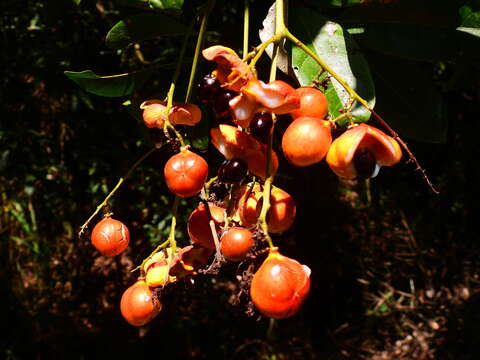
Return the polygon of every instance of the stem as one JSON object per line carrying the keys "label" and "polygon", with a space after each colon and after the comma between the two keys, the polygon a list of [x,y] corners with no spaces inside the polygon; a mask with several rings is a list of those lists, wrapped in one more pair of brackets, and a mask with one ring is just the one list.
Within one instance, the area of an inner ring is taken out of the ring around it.
{"label": "stem", "polygon": [[[420,164],[407,145],[399,136],[385,121],[382,117],[371,108],[366,100],[365,100],[347,84],[345,80],[334,71],[331,67],[318,57],[316,53],[294,36],[288,29],[284,28],[284,36],[291,41],[297,46],[299,47],[312,58],[326,71],[336,80],[340,83],[350,96],[350,98],[356,100],[363,105],[366,109],[370,111],[373,117],[374,117],[380,122],[407,153],[409,157],[409,161],[413,162],[416,166],[416,171],[420,171],[423,179],[426,181],[429,187],[435,194],[439,194],[439,192],[434,186],[428,177],[424,168]],[[353,100],[349,105],[353,106]],[[277,6],[281,2],[277,1]]]}
{"label": "stem", "polygon": [[81,227],[78,235],[80,238],[84,231],[87,227],[90,222],[98,213],[103,207],[107,206],[109,199],[112,197],[122,184],[140,164],[150,155],[159,148],[154,147],[147,152],[138,159],[130,168],[124,176],[119,179],[116,185],[113,190],[109,193],[100,205],[98,205],[95,211]]}
{"label": "stem", "polygon": [[187,32],[183,41],[177,65],[167,96],[166,117],[165,115],[166,120],[163,127],[163,130],[168,140],[169,137],[168,128],[173,130],[182,147],[186,146],[185,145],[183,138],[180,134],[174,127],[171,123],[169,119],[170,113],[173,103],[173,97],[177,80],[178,80],[182,66],[182,64],[189,38],[192,32],[195,21],[192,21]]}
{"label": "stem", "polygon": [[134,268],[134,269],[130,271],[133,272],[139,269],[142,269],[142,273],[143,271],[144,266],[148,260],[152,258],[155,254],[164,248],[170,243],[170,239],[168,239],[162,243],[155,248],[142,262],[141,265],[138,266]]}
{"label": "stem", "polygon": [[244,3],[244,24],[243,45],[243,50],[242,55],[243,57],[247,56],[248,52],[249,28],[249,0],[245,0]]}
{"label": "stem", "polygon": [[[271,173],[271,164],[273,141],[273,132],[276,119],[274,113],[272,115],[274,123],[267,139],[266,170],[266,179],[264,184],[262,209],[259,217],[260,225],[270,248],[274,247],[273,242],[268,231],[267,214],[270,207],[271,187],[272,189],[273,176]],[[282,38],[287,30],[284,23],[284,11],[283,0],[276,1],[275,34],[272,38],[277,37]],[[277,61],[279,50],[278,42],[276,42],[272,56],[269,81],[274,81],[276,77]]]}
{"label": "stem", "polygon": [[215,3],[215,0],[210,0],[207,5],[201,23],[199,33],[197,39],[194,56],[192,64],[190,76],[188,85],[187,92],[185,99],[185,103],[188,103],[190,101],[192,89],[199,57],[200,52],[204,39],[209,15]]}
{"label": "stem", "polygon": [[171,227],[169,236],[168,240],[172,249],[172,253],[175,254],[176,252],[176,246],[175,233],[176,221],[178,210],[178,209],[180,198],[179,196],[175,196],[174,204],[172,208],[172,212]]}
{"label": "stem", "polygon": [[372,111],[367,101],[362,98],[357,92],[351,88],[343,78],[339,75],[327,64],[320,58],[318,57],[316,53],[298,39],[287,29],[285,29],[285,37],[291,41],[297,46],[299,47],[312,58],[326,71],[338,82],[342,85],[347,92],[351,98],[353,98],[358,101],[366,108],[370,111]]}

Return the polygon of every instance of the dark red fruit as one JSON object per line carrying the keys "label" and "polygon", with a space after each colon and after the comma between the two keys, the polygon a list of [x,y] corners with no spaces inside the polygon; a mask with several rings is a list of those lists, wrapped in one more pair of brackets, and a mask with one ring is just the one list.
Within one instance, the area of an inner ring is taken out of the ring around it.
{"label": "dark red fruit", "polygon": [[376,161],[375,156],[368,148],[362,148],[357,150],[354,156],[353,161],[354,166],[357,173],[357,178],[362,179],[366,179],[371,177],[374,173],[376,166]]}
{"label": "dark red fruit", "polygon": [[264,112],[255,114],[250,124],[250,134],[256,139],[261,141],[265,139],[269,133],[273,125],[273,121],[271,113]]}
{"label": "dark red fruit", "polygon": [[199,82],[198,87],[198,97],[201,102],[208,102],[213,101],[217,93],[220,89],[220,83],[215,77],[210,74],[208,74]]}
{"label": "dark red fruit", "polygon": [[218,178],[221,182],[226,183],[238,183],[246,176],[248,168],[246,163],[239,159],[234,159],[230,160],[225,160],[220,167],[218,171]]}
{"label": "dark red fruit", "polygon": [[238,95],[238,93],[234,91],[228,90],[220,90],[215,97],[213,106],[217,117],[219,118],[223,118],[227,117],[231,115],[229,101],[231,100]]}

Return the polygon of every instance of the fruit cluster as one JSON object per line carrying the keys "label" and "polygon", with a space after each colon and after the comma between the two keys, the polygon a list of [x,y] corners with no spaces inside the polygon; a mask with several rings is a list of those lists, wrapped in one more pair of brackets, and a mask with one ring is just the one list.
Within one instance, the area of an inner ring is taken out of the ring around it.
{"label": "fruit cluster", "polygon": [[[280,79],[266,83],[257,78],[246,63],[231,49],[221,46],[214,46],[203,50],[204,59],[216,63],[216,69],[201,80],[198,86],[199,101],[212,107],[220,124],[210,130],[211,143],[226,158],[217,171],[217,177],[207,182],[209,167],[206,160],[185,146],[168,160],[164,168],[164,177],[169,190],[178,197],[192,197],[202,192],[202,200],[189,217],[187,229],[192,244],[179,249],[171,246],[151,255],[141,264],[142,275],[136,283],[126,290],[121,299],[121,313],[131,325],[144,325],[160,312],[162,306],[159,298],[153,290],[195,275],[206,268],[215,253],[215,261],[222,259],[235,262],[255,259],[254,249],[259,250],[265,247],[268,233],[278,233],[289,229],[295,220],[296,208],[293,199],[287,192],[270,184],[279,166],[279,160],[271,145],[276,115],[289,114],[293,120],[282,136],[281,147],[286,160],[296,166],[308,166],[319,162],[325,158],[331,169],[340,177],[347,179],[375,177],[381,166],[391,166],[399,161],[402,154],[398,143],[391,137],[367,124],[353,125],[333,141],[331,133],[336,124],[328,119],[328,102],[322,91],[313,87],[294,88]],[[289,317],[298,311],[309,292],[310,284],[310,268],[281,254],[269,241],[268,255],[254,275],[250,287],[251,300],[261,314],[277,319]],[[201,120],[201,111],[197,105],[189,103],[174,103],[167,115],[167,101],[148,100],[141,105],[145,126],[166,130],[166,125],[173,126],[182,125],[193,126]],[[107,217],[97,224],[92,234],[92,243],[103,255],[112,256],[119,254],[128,246],[128,229],[120,222]],[[227,184],[228,194],[224,199],[213,202],[208,197],[208,188],[213,183]],[[261,219],[267,196],[268,212]]]}

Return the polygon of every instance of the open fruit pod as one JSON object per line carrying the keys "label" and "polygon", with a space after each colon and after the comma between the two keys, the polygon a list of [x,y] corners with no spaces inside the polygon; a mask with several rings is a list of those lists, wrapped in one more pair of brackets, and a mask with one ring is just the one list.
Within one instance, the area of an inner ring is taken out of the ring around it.
{"label": "open fruit pod", "polygon": [[[362,124],[351,127],[340,136],[334,140],[329,149],[326,160],[331,169],[341,178],[349,179],[353,179],[361,175],[364,177],[375,177],[381,166],[392,166],[399,162],[402,156],[402,151],[397,141],[378,129],[369,125],[362,123]],[[368,169],[366,175],[363,174],[365,165],[359,165],[360,161],[366,162],[358,157],[360,153],[371,165],[367,164]]]}
{"label": "open fruit pod", "polygon": [[[230,160],[234,158],[240,159],[246,162],[249,170],[253,174],[265,180],[266,176],[266,166],[267,146],[254,139],[250,134],[244,132],[233,126],[222,124],[218,128],[214,128],[210,131],[212,143],[216,148],[226,159]],[[271,156],[271,174],[275,174],[278,168],[278,157],[272,149]]]}

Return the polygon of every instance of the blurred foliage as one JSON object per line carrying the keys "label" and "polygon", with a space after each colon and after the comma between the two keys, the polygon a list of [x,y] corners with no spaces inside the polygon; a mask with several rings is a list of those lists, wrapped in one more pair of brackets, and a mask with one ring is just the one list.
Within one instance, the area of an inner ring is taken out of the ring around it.
{"label": "blurred foliage", "polygon": [[[0,5],[1,72],[0,161],[0,284],[2,291],[1,326],[0,357],[10,359],[36,358],[159,357],[207,359],[217,358],[322,359],[379,359],[386,354],[396,359],[478,359],[479,267],[478,218],[478,157],[479,45],[475,31],[459,33],[458,28],[477,29],[480,6],[477,1],[306,1],[302,3],[346,28],[365,54],[374,83],[378,111],[405,137],[442,192],[435,198],[409,164],[383,171],[367,188],[363,183],[340,184],[323,164],[299,169],[282,162],[277,183],[293,195],[299,208],[295,228],[276,238],[285,253],[312,267],[312,290],[303,311],[294,318],[278,322],[246,317],[244,304],[234,305],[239,288],[234,279],[243,269],[228,265],[219,277],[199,276],[195,285],[183,283],[165,296],[165,307],[148,329],[137,330],[124,322],[117,308],[122,291],[135,280],[129,271],[168,235],[172,197],[162,180],[163,165],[171,153],[167,148],[156,151],[134,172],[109,205],[115,217],[128,224],[132,238],[130,250],[115,260],[101,257],[90,246],[88,233],[79,240],[77,230],[131,165],[154,144],[138,116],[138,104],[146,98],[162,98],[166,94],[180,48],[179,37],[158,37],[117,49],[106,47],[105,36],[116,24],[136,12],[155,12],[189,25],[202,1],[22,1],[4,0]],[[209,23],[206,45],[218,43],[241,49],[242,1],[218,2]],[[90,86],[108,92],[97,75],[148,74],[141,82],[120,86],[130,90],[114,94],[119,98],[93,96]],[[213,172],[222,159],[206,147],[206,134],[213,118],[205,108],[203,126],[189,131],[188,136],[210,159]],[[251,45],[260,43],[254,29],[259,29],[271,3],[255,1],[251,5]],[[178,232],[179,243],[188,244],[184,223],[195,201],[183,201]],[[189,71],[182,71],[177,98],[182,99]],[[195,43],[191,38],[185,61],[190,62]],[[78,82],[89,80],[80,88],[64,75],[65,71]],[[198,77],[212,69],[201,61]],[[264,58],[259,63],[260,74],[269,68]],[[278,132],[288,124],[280,122]],[[84,69],[92,69],[85,79]]]}

